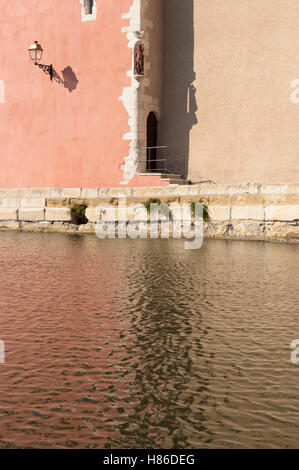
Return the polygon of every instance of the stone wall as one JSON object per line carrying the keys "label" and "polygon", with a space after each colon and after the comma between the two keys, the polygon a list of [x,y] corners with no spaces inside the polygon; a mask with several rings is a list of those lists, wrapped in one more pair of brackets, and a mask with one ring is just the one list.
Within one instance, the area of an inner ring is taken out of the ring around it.
{"label": "stone wall", "polygon": [[[89,187],[119,186],[123,178],[121,167],[129,151],[129,141],[122,138],[128,131],[128,113],[119,98],[123,89],[130,86],[131,81],[127,74],[132,67],[133,54],[126,37],[120,30],[129,24],[129,18],[121,16],[129,11],[134,0],[93,0],[93,14],[86,15],[83,0],[1,1],[0,36],[1,49],[7,54],[0,54],[0,122],[1,160],[0,187],[76,187],[80,186]],[[39,40],[44,50],[42,62],[51,63],[59,76],[51,82],[49,76],[32,63],[27,50],[34,39]],[[160,178],[156,175],[156,182],[152,184],[151,177],[142,177],[130,182],[130,186],[159,185]],[[8,43],[4,40],[8,37],[14,39]],[[16,77],[16,69],[22,71]]]}
{"label": "stone wall", "polygon": [[[152,198],[157,198],[170,205],[179,203],[202,202],[208,206],[210,220],[205,223],[205,236],[211,238],[266,240],[289,241],[299,241],[299,184],[245,184],[219,185],[205,184],[199,185],[138,188],[105,189],[101,188],[87,189],[76,188],[64,189],[47,188],[23,189],[0,189],[0,228],[5,230],[40,231],[57,231],[87,233],[94,233],[96,223],[99,219],[98,206],[113,205],[116,209],[118,202],[118,197],[126,198],[127,206],[132,205],[131,215],[126,220],[131,220],[134,213],[144,207],[143,203]],[[72,207],[78,205],[87,205],[86,215],[89,221],[83,225],[76,225],[72,223]],[[107,212],[103,211],[101,217],[107,220]]]}
{"label": "stone wall", "polygon": [[[158,121],[161,117],[162,73],[162,2],[159,0],[133,0],[129,13],[123,14],[123,18],[130,21],[129,25],[122,27],[122,33],[126,33],[128,41],[128,46],[131,50],[132,58],[131,69],[126,73],[131,80],[130,86],[124,87],[122,95],[119,99],[123,102],[124,106],[128,113],[128,121],[129,131],[124,134],[123,139],[130,142],[129,155],[125,157],[125,162],[121,168],[123,172],[123,180],[121,184],[126,185],[133,179],[136,172],[141,176],[149,178],[150,175],[143,174],[146,170],[147,123],[147,119],[150,112],[154,112]],[[141,42],[144,45],[144,75],[134,75],[134,50],[137,43]]]}
{"label": "stone wall", "polygon": [[210,180],[220,183],[228,183],[244,181],[280,182],[299,181],[298,149],[299,141],[298,83],[298,64],[294,57],[298,55],[299,43],[298,27],[299,21],[298,0],[275,1],[270,0],[163,0],[164,11],[163,96],[162,112],[163,144],[168,146],[170,159],[182,168],[186,154],[189,169],[188,178],[195,182]]}

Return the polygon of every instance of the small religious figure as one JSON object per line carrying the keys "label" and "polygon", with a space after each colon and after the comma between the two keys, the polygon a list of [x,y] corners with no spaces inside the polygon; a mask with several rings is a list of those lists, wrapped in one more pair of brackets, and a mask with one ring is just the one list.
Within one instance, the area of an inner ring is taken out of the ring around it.
{"label": "small religious figure", "polygon": [[135,45],[134,64],[134,75],[144,75],[144,47],[142,43],[137,43],[136,47]]}

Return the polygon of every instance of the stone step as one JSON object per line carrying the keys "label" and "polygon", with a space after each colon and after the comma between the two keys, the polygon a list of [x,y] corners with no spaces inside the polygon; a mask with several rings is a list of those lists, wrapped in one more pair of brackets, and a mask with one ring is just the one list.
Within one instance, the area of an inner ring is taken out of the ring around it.
{"label": "stone step", "polygon": [[186,185],[190,184],[190,181],[183,178],[183,176],[178,174],[170,173],[168,173],[161,176],[161,181],[167,181],[172,185],[176,184],[179,185]]}
{"label": "stone step", "polygon": [[160,176],[161,180],[165,182],[169,182],[170,185],[187,185],[191,184],[191,181],[189,180],[184,179],[182,175],[178,174],[170,173],[166,173],[166,174],[158,172],[149,172],[147,173],[138,173],[138,176]]}

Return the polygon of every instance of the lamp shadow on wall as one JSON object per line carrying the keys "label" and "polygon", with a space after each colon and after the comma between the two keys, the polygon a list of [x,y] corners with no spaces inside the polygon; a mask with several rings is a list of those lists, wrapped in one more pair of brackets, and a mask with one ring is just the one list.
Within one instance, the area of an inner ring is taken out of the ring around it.
{"label": "lamp shadow on wall", "polygon": [[74,72],[70,66],[67,66],[62,72],[63,77],[64,87],[68,89],[70,93],[76,89],[79,82]]}
{"label": "lamp shadow on wall", "polygon": [[53,67],[52,72],[52,74],[53,80],[60,84],[61,84],[71,92],[75,90],[76,89],[79,82],[75,74],[70,66],[68,66],[63,69],[61,73],[62,73],[63,78],[62,79]]}
{"label": "lamp shadow on wall", "polygon": [[196,76],[194,69],[194,0],[164,0],[164,39],[163,62],[163,89],[161,135],[161,142],[168,147],[168,164],[175,170],[185,169],[186,177],[189,164],[190,134],[192,127],[198,122],[196,114],[198,109],[196,96],[197,92],[194,83]]}

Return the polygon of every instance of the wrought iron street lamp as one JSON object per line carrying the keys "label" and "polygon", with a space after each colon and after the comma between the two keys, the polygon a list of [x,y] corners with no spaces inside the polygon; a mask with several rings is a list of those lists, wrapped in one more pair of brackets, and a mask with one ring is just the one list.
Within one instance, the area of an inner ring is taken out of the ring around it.
{"label": "wrought iron street lamp", "polygon": [[50,80],[54,79],[53,78],[53,67],[51,63],[51,65],[47,65],[41,64],[39,63],[41,59],[43,54],[43,50],[41,46],[38,42],[39,41],[34,41],[34,42],[29,48],[29,52],[30,58],[34,63],[36,65],[40,68],[46,73],[50,75]]}

